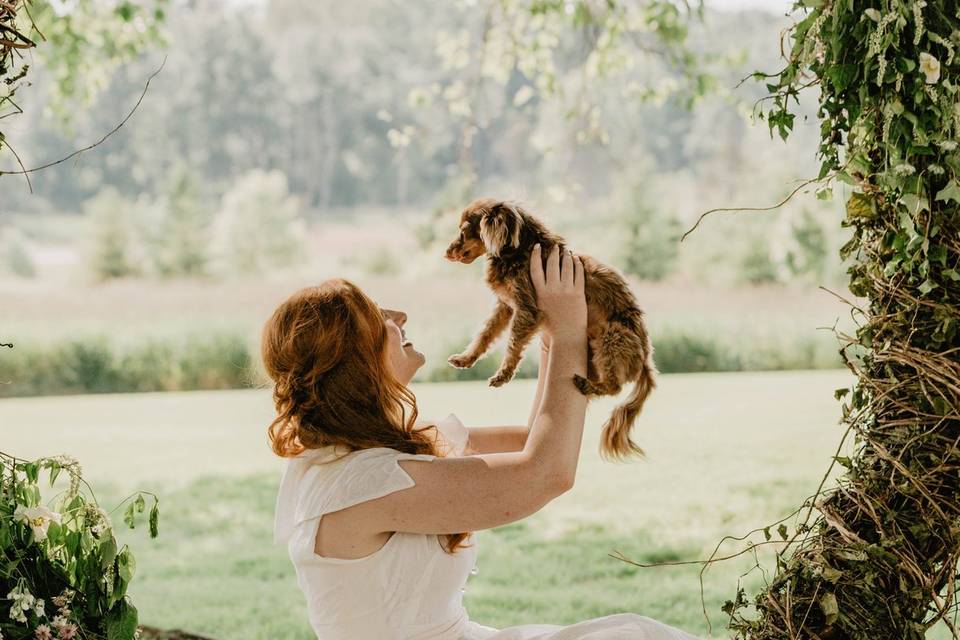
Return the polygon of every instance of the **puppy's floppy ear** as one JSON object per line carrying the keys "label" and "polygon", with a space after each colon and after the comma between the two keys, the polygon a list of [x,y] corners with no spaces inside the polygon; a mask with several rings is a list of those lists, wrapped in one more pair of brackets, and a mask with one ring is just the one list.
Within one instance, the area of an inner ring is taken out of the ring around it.
{"label": "puppy's floppy ear", "polygon": [[514,247],[519,246],[520,232],[524,222],[518,207],[512,203],[502,202],[494,205],[481,217],[479,228],[479,234],[489,254],[496,256],[507,246]]}

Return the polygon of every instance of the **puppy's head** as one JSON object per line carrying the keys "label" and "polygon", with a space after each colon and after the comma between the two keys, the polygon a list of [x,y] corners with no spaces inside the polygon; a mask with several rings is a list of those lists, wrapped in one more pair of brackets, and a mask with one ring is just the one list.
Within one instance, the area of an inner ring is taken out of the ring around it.
{"label": "puppy's head", "polygon": [[445,254],[447,260],[468,264],[485,253],[498,257],[505,249],[518,247],[520,242],[520,233],[524,223],[519,207],[510,203],[487,198],[474,201],[466,207],[461,216],[458,236],[448,247]]}

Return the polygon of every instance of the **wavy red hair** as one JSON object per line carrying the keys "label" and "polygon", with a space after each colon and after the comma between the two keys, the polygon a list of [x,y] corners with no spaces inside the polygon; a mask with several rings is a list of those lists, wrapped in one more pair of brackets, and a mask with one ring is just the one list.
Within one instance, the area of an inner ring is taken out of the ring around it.
{"label": "wavy red hair", "polygon": [[[386,353],[386,323],[380,308],[356,284],[341,278],[333,278],[295,292],[276,309],[262,329],[261,356],[267,374],[273,382],[273,397],[277,414],[267,430],[273,452],[282,457],[293,457],[307,449],[338,445],[353,451],[376,447],[386,447],[407,453],[441,455],[434,439],[425,433],[432,425],[414,429],[418,413],[414,392],[393,376]],[[448,534],[445,550],[452,555],[470,533]]]}

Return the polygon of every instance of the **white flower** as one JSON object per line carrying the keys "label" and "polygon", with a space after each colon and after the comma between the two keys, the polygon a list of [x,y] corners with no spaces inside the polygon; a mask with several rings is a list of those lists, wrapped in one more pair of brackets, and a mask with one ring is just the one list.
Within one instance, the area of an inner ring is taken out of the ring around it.
{"label": "white flower", "polygon": [[881,18],[881,14],[877,9],[873,8],[869,8],[864,11],[864,14],[875,22],[879,22]]}
{"label": "white flower", "polygon": [[938,142],[938,145],[945,151],[952,151],[956,149],[958,145],[957,141],[947,140]]}
{"label": "white flower", "polygon": [[34,605],[34,612],[37,617],[45,617],[45,612],[44,610],[45,604],[43,599],[37,599]]}
{"label": "white flower", "polygon": [[50,510],[45,507],[41,506],[27,508],[22,505],[18,505],[14,514],[15,521],[27,522],[32,529],[35,541],[39,542],[46,539],[48,529],[50,522],[61,522],[61,514]]}
{"label": "white flower", "polygon": [[944,174],[944,168],[939,165],[935,164],[931,164],[928,168],[929,172],[934,175],[940,175]]}
{"label": "white flower", "polygon": [[936,58],[929,54],[924,52],[919,55],[920,62],[919,66],[920,70],[926,77],[926,83],[931,84],[937,83],[940,77],[940,63]]}
{"label": "white flower", "polygon": [[908,163],[903,163],[894,167],[893,170],[896,174],[901,175],[909,175],[915,173],[915,167],[914,167]]}
{"label": "white flower", "polygon": [[21,584],[7,594],[6,598],[12,601],[10,612],[10,618],[21,623],[27,623],[27,618],[25,612],[31,609],[36,601],[35,597]]}

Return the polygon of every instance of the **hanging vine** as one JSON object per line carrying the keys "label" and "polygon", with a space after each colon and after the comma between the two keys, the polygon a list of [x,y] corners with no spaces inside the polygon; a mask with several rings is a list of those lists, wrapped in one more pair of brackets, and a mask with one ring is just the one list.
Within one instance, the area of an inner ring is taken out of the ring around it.
{"label": "hanging vine", "polygon": [[[23,52],[36,46],[36,42],[27,34],[33,31],[33,22],[29,15],[28,6],[29,0],[0,0],[0,84],[0,120],[21,111],[14,99],[17,90],[23,81],[29,70],[29,65],[23,63]],[[5,137],[0,129],[0,152],[5,147]]]}
{"label": "hanging vine", "polygon": [[777,557],[776,575],[751,600],[742,589],[724,608],[739,639],[793,639],[922,640],[928,628],[941,622],[959,639],[955,622],[957,565],[960,553],[960,183],[958,82],[960,78],[960,10],[955,0],[807,0],[794,6],[802,15],[786,36],[792,41],[784,69],[775,74],[753,74],[769,83],[763,114],[770,128],[786,140],[795,122],[791,107],[802,88],[819,86],[821,181],[824,194],[838,180],[851,187],[843,225],[853,231],[840,256],[850,260],[850,292],[868,301],[864,308],[850,306],[858,327],[854,336],[842,336],[841,354],[858,379],[852,389],[839,389],[843,422],[855,439],[854,455],[833,460],[847,470],[836,486],[805,505],[808,518],[798,525]]}

